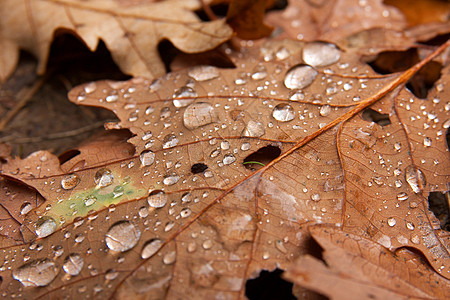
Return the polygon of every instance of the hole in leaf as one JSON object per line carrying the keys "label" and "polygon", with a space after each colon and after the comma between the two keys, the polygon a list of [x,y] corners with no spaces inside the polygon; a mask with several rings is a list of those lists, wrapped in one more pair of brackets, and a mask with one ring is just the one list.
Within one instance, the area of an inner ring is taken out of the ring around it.
{"label": "hole in leaf", "polygon": [[[381,74],[387,74],[404,71],[420,61],[420,56],[416,48],[412,48],[405,51],[386,51],[379,54],[376,59],[368,63],[373,69],[373,70]],[[427,97],[428,91],[432,88],[434,84],[441,76],[442,65],[434,60],[428,63],[410,79],[406,85],[409,90],[417,97],[423,99]]]}
{"label": "hole in leaf", "polygon": [[[228,9],[228,5],[224,4],[216,4],[214,5],[209,5],[209,7],[216,17],[222,18],[226,16]],[[195,11],[195,14],[203,21],[211,21],[211,20],[206,13],[204,9],[202,9]]]}
{"label": "hole in leaf", "polygon": [[243,165],[248,169],[253,170],[257,170],[261,168],[269,163],[273,160],[280,156],[281,152],[281,148],[274,146],[270,145],[264,147],[249,155],[244,159]]}
{"label": "hole in leaf", "polygon": [[437,192],[431,192],[428,198],[429,208],[433,213],[440,223],[441,229],[448,231],[450,231],[449,202],[450,201],[449,197],[449,193],[444,194]]}
{"label": "hole in leaf", "polygon": [[191,171],[194,175],[195,174],[201,173],[205,171],[209,167],[205,164],[201,163],[195,163],[193,166],[192,164]]}
{"label": "hole in leaf", "polygon": [[281,299],[292,300],[296,299],[292,293],[293,284],[282,279],[281,275],[284,271],[278,268],[271,272],[265,270],[261,271],[259,276],[254,279],[247,280],[245,294],[249,300],[258,300]]}
{"label": "hole in leaf", "polygon": [[362,116],[363,120],[370,122],[374,122],[381,126],[385,126],[391,124],[391,122],[388,114],[383,114],[376,111],[370,108],[363,110]]}
{"label": "hole in leaf", "polygon": [[73,149],[62,153],[63,154],[60,154],[58,158],[60,163],[61,164],[62,164],[79,155],[81,152],[77,150]]}

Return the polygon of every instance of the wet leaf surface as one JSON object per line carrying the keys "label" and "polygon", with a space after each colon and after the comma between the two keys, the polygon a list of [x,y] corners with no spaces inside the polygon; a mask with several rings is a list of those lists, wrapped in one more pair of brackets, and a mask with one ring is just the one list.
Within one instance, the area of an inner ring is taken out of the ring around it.
{"label": "wet leaf surface", "polygon": [[[56,157],[46,152],[37,152],[23,160],[9,158],[2,167],[3,175],[21,181],[34,188],[46,199],[44,204],[28,212],[20,228],[25,244],[2,248],[2,290],[5,296],[38,297],[66,297],[131,298],[145,295],[157,298],[215,297],[234,298],[244,297],[246,279],[257,276],[261,270],[285,269],[298,257],[307,253],[308,225],[328,224],[374,244],[387,253],[406,246],[422,252],[434,270],[427,270],[448,286],[448,233],[439,228],[439,223],[427,209],[427,197],[430,191],[447,191],[449,163],[445,135],[448,128],[448,65],[426,100],[418,99],[402,86],[394,88],[412,76],[413,72],[381,76],[377,74],[357,56],[340,50],[332,44],[317,42],[271,41],[260,47],[245,49],[231,55],[237,69],[223,69],[202,66],[168,74],[154,81],[138,77],[124,82],[98,81],[74,88],[68,96],[76,104],[104,107],[114,112],[121,122],[107,124],[108,129],[128,128],[134,134],[128,141],[135,146],[134,156],[128,144],[112,139],[106,145],[87,147],[61,165]],[[386,92],[390,92],[370,108],[382,115],[388,115],[390,122],[383,125],[365,120],[360,103],[373,103]],[[378,259],[381,249],[372,256]],[[109,154],[99,156],[100,149]]]}

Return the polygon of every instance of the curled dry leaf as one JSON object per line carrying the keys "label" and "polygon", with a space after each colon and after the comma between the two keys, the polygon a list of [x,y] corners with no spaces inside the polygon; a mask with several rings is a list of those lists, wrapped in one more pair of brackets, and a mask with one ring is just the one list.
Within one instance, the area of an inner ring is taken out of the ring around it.
{"label": "curled dry leaf", "polygon": [[178,49],[189,53],[205,51],[213,48],[230,38],[232,34],[231,28],[222,20],[202,23],[192,11],[200,8],[199,1],[195,0],[177,0],[158,2],[129,4],[116,1],[91,0],[87,1],[62,0],[52,1],[45,0],[27,1],[3,0],[0,9],[0,44],[3,50],[0,55],[0,79],[4,79],[11,74],[16,65],[19,48],[29,51],[39,59],[38,72],[42,74],[46,65],[51,42],[57,30],[68,30],[82,39],[90,50],[95,50],[100,39],[104,41],[114,60],[124,73],[136,76],[142,76],[153,78],[161,76],[166,72],[158,53],[157,46],[162,39],[169,39]]}
{"label": "curled dry leaf", "polygon": [[324,250],[323,255],[326,265],[321,261],[308,255],[300,257],[285,273],[286,278],[302,286],[316,291],[333,299],[369,299],[385,297],[387,299],[445,299],[450,292],[450,285],[449,281],[438,275],[416,254],[405,249],[393,254],[380,245],[369,239],[363,238],[357,235],[349,234],[335,228],[324,226],[314,226],[310,228],[311,234]]}
{"label": "curled dry leaf", "polygon": [[[21,232],[34,232],[35,236],[23,236],[32,243],[3,249],[3,289],[8,296],[20,290],[23,297],[42,296],[58,297],[61,293],[75,297],[80,294],[101,298],[151,296],[157,298],[183,298],[244,297],[246,279],[256,276],[262,269],[285,268],[297,257],[306,252],[307,224],[327,223],[364,236],[392,250],[406,245],[421,250],[438,273],[449,278],[447,242],[426,206],[426,197],[431,190],[447,190],[449,164],[444,132],[448,127],[448,87],[440,81],[427,101],[417,99],[400,85],[413,75],[419,65],[401,75],[378,76],[357,56],[343,52],[330,43],[268,42],[263,48],[244,49],[232,57],[237,69],[220,69],[209,66],[200,66],[167,75],[155,81],[139,78],[123,82],[99,81],[76,87],[68,97],[77,104],[105,107],[116,113],[120,120],[118,124],[109,124],[107,128],[129,128],[134,135],[129,141],[136,147],[136,156],[68,172],[45,173],[41,170],[63,168],[48,158],[48,166],[35,163],[43,152],[25,161],[10,159],[3,167],[3,175],[19,180],[37,189],[46,200],[45,204],[28,213]],[[387,94],[373,109],[389,114],[390,124],[379,125],[361,118],[360,110]],[[443,158],[436,163],[432,159],[439,154]],[[39,290],[28,286],[43,286]]]}

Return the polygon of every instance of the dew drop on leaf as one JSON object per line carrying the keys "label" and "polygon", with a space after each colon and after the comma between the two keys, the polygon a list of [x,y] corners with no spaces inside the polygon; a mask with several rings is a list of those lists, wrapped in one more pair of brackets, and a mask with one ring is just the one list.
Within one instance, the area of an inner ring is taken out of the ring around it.
{"label": "dew drop on leaf", "polygon": [[22,283],[25,287],[34,286],[45,286],[52,282],[57,275],[59,270],[56,264],[49,260],[46,259],[42,260],[38,260],[30,262],[20,267],[12,272],[12,277]]}
{"label": "dew drop on leaf", "polygon": [[172,251],[168,253],[163,257],[163,263],[167,265],[173,264],[175,262],[176,258],[176,252],[174,251]]}
{"label": "dew drop on leaf", "polygon": [[152,207],[157,208],[161,208],[165,206],[167,202],[168,198],[164,191],[159,190],[155,190],[150,193],[147,199],[148,204]]}
{"label": "dew drop on leaf", "polygon": [[124,252],[133,248],[138,242],[140,238],[141,234],[140,230],[134,225],[128,221],[120,221],[111,226],[107,233],[106,232],[105,240],[107,247],[112,250],[118,252]]}
{"label": "dew drop on leaf", "polygon": [[22,204],[20,208],[20,213],[21,215],[25,215],[30,211],[31,211],[33,207],[32,206],[29,202],[26,202]]}
{"label": "dew drop on leaf", "polygon": [[405,173],[405,179],[406,181],[414,192],[415,193],[419,193],[422,191],[426,184],[426,180],[425,176],[422,171],[418,168],[412,165],[411,165],[406,168]]}
{"label": "dew drop on leaf", "polygon": [[163,146],[162,144],[163,149],[167,149],[175,147],[177,145],[178,145],[179,140],[178,139],[174,134],[168,134],[170,135],[166,135],[163,139]]}
{"label": "dew drop on leaf", "polygon": [[340,56],[340,51],[334,44],[321,42],[312,42],[306,44],[303,49],[302,57],[304,62],[309,65],[316,67],[321,67],[329,65],[335,63],[339,60]]}
{"label": "dew drop on leaf", "polygon": [[87,207],[93,205],[97,200],[98,199],[94,196],[89,196],[85,198],[84,201],[84,205]]}
{"label": "dew drop on leaf", "polygon": [[113,197],[116,198],[121,197],[124,193],[124,187],[122,186],[116,186],[113,191]]}
{"label": "dew drop on leaf", "polygon": [[400,201],[404,201],[408,199],[408,195],[404,192],[401,192],[397,194],[397,199]]}
{"label": "dew drop on leaf", "polygon": [[392,227],[396,225],[396,221],[395,218],[391,217],[387,219],[387,221],[388,225]]}
{"label": "dew drop on leaf", "polygon": [[272,115],[275,120],[282,122],[287,122],[293,120],[295,116],[295,112],[291,106],[287,104],[278,104],[273,110]]}
{"label": "dew drop on leaf", "polygon": [[180,213],[180,216],[183,218],[189,217],[191,214],[191,209],[189,208],[183,208]]}
{"label": "dew drop on leaf", "polygon": [[158,239],[153,239],[151,240],[145,244],[141,252],[141,257],[144,259],[146,259],[154,255],[161,247],[163,243],[162,240]]}
{"label": "dew drop on leaf", "polygon": [[101,169],[97,171],[94,177],[94,181],[98,187],[102,188],[111,185],[114,181],[114,177],[112,173],[109,169],[105,168],[101,168]]}
{"label": "dew drop on leaf", "polygon": [[430,147],[432,143],[432,142],[431,138],[427,137],[425,137],[423,141],[423,145],[426,147]]}
{"label": "dew drop on leaf", "polygon": [[284,84],[287,88],[292,89],[302,89],[312,84],[318,73],[314,68],[308,65],[297,65],[291,69],[287,72],[284,80]]}
{"label": "dew drop on leaf", "polygon": [[311,200],[315,201],[317,202],[321,200],[321,198],[320,194],[316,193],[311,195]]}
{"label": "dew drop on leaf", "polygon": [[200,66],[196,66],[189,69],[188,73],[189,77],[193,78],[195,80],[200,82],[210,80],[219,77],[219,72],[218,68],[213,66],[202,65]]}
{"label": "dew drop on leaf", "polygon": [[415,228],[414,224],[410,222],[406,222],[406,225],[407,229],[412,230],[416,229]]}
{"label": "dew drop on leaf", "polygon": [[68,174],[70,175],[65,175],[61,180],[61,187],[66,190],[69,190],[75,188],[80,182],[81,181],[78,175],[76,174]]}
{"label": "dew drop on leaf", "polygon": [[41,217],[37,222],[35,231],[39,238],[40,237],[44,237],[48,236],[53,233],[56,229],[57,225],[54,219],[49,217]]}
{"label": "dew drop on leaf", "polygon": [[185,127],[192,130],[211,123],[217,119],[214,109],[211,104],[202,102],[194,103],[189,105],[186,109],[183,116],[183,122]]}
{"label": "dew drop on leaf", "polygon": [[[193,88],[186,86],[184,86],[177,90],[176,90],[172,97],[177,98],[173,100],[173,102],[174,106],[178,108],[184,107],[192,103],[197,96],[197,94]],[[176,99],[178,98],[189,98],[187,99]]]}
{"label": "dew drop on leaf", "polygon": [[321,107],[319,113],[320,115],[325,117],[329,115],[331,112],[331,107],[329,105],[325,105]]}
{"label": "dew drop on leaf", "polygon": [[265,132],[264,125],[258,121],[250,120],[247,124],[245,128],[242,133],[243,136],[252,137],[260,137],[265,134]]}
{"label": "dew drop on leaf", "polygon": [[97,86],[95,82],[91,82],[89,83],[84,86],[84,90],[86,94],[89,94],[95,92],[97,88]]}
{"label": "dew drop on leaf", "polygon": [[231,154],[228,154],[224,156],[223,163],[225,165],[227,165],[231,164],[236,161],[236,160],[235,156]]}
{"label": "dew drop on leaf", "polygon": [[169,186],[176,184],[179,180],[181,178],[177,175],[170,175],[166,176],[163,180],[163,184]]}
{"label": "dew drop on leaf", "polygon": [[120,273],[112,269],[111,269],[107,271],[105,275],[105,279],[108,281],[114,280],[119,274]]}
{"label": "dew drop on leaf", "polygon": [[155,157],[155,153],[149,150],[144,150],[146,151],[142,151],[139,157],[141,162],[142,166],[149,166],[153,164]]}
{"label": "dew drop on leaf", "polygon": [[206,250],[208,250],[212,248],[213,244],[212,240],[208,239],[204,241],[202,245],[202,247]]}
{"label": "dew drop on leaf", "polygon": [[79,274],[83,268],[84,262],[83,258],[79,254],[73,253],[72,253],[65,258],[63,266],[63,270],[68,274],[72,276],[75,276]]}

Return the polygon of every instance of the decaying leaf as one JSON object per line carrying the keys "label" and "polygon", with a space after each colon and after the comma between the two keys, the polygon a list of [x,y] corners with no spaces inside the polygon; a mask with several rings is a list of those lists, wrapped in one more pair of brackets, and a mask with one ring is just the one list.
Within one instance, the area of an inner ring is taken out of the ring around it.
{"label": "decaying leaf", "polygon": [[[21,228],[26,244],[2,249],[3,280],[2,289],[8,297],[19,291],[22,297],[58,297],[62,295],[107,298],[244,298],[246,279],[256,276],[263,269],[285,268],[305,252],[309,225],[325,223],[373,241],[388,252],[406,246],[420,250],[448,286],[448,238],[437,226],[426,205],[429,191],[447,190],[449,163],[445,135],[448,125],[448,88],[443,81],[436,84],[428,100],[417,99],[401,85],[417,71],[418,65],[403,74],[380,76],[353,54],[343,52],[333,44],[315,42],[273,41],[260,48],[243,49],[232,57],[237,69],[221,69],[209,66],[199,66],[169,74],[155,81],[138,77],[124,82],[100,81],[73,88],[68,97],[77,104],[104,107],[116,113],[121,122],[107,126],[114,129],[127,128],[135,135],[128,141],[136,147],[136,155],[101,164],[65,169],[51,153],[39,152],[24,160],[10,158],[2,167],[3,175],[23,182],[35,188],[46,200],[44,204],[29,212]],[[374,113],[389,115],[381,124]],[[382,97],[381,101],[365,111],[360,110]]]}
{"label": "decaying leaf", "polygon": [[193,0],[177,0],[157,2],[141,2],[130,4],[125,2],[93,0],[86,1],[64,0],[51,1],[47,0],[25,1],[5,0],[0,7],[0,44],[3,50],[0,54],[0,79],[4,80],[13,70],[17,62],[19,48],[29,51],[39,59],[38,72],[43,73],[47,62],[47,58],[53,37],[60,31],[69,31],[81,38],[90,50],[95,50],[100,39],[104,41],[114,60],[124,73],[136,76],[144,76],[151,78],[162,76],[165,72],[164,66],[159,56],[157,45],[162,39],[169,39],[178,49],[189,53],[205,51],[213,48],[230,38],[232,34],[231,28],[222,20],[202,23],[192,11],[199,8],[199,1]]}
{"label": "decaying leaf", "polygon": [[416,254],[405,249],[394,254],[388,251],[381,245],[357,235],[349,234],[331,227],[318,226],[310,228],[311,234],[324,250],[323,256],[327,264],[310,256],[300,257],[287,271],[285,276],[294,282],[328,296],[332,299],[371,299],[375,298],[398,299],[444,299],[450,294],[450,286],[449,282],[437,274]]}

